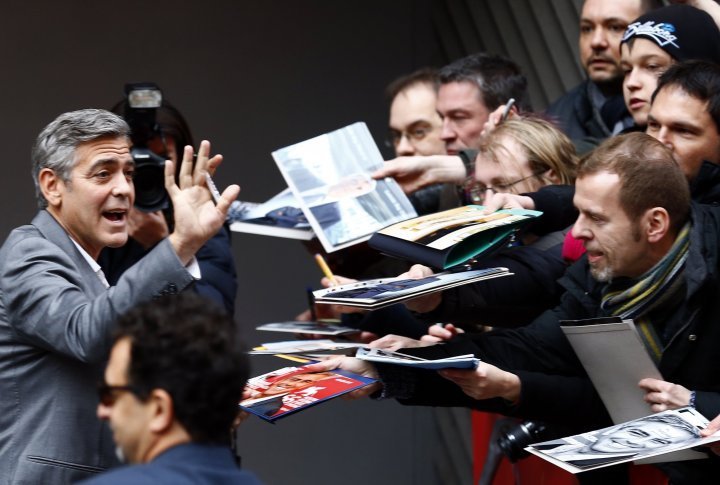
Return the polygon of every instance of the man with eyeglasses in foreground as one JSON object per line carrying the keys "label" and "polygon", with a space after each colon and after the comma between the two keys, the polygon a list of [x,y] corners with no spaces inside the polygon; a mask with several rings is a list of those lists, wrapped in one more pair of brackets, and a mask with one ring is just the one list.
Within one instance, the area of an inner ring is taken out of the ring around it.
{"label": "man with eyeglasses in foreground", "polygon": [[99,392],[98,417],[108,423],[112,429],[118,455],[132,466],[122,467],[83,482],[89,485],[106,485],[135,483],[174,484],[237,484],[256,485],[260,483],[253,475],[238,468],[230,448],[231,429],[249,372],[249,360],[235,338],[235,326],[233,320],[211,302],[195,294],[187,293],[181,297],[171,296],[140,305],[118,319],[114,343]]}

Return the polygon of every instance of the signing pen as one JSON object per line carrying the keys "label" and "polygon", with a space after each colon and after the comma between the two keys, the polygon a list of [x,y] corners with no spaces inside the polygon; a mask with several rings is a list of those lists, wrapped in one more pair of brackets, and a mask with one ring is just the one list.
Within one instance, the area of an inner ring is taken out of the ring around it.
{"label": "signing pen", "polygon": [[338,283],[334,275],[330,269],[322,255],[318,253],[319,254],[315,254],[315,260],[325,276],[329,279],[332,284],[337,287]]}
{"label": "signing pen", "polygon": [[210,175],[209,172],[205,172],[206,183],[212,195],[214,202],[218,205],[221,195]]}
{"label": "signing pen", "polygon": [[515,102],[515,98],[510,98],[507,102],[504,109],[500,122],[504,122],[508,117],[510,113],[511,109]]}

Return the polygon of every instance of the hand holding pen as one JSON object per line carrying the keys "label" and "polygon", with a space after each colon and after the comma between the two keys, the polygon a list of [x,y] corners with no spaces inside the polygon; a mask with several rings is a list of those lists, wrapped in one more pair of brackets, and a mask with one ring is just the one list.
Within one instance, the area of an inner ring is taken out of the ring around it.
{"label": "hand holding pen", "polygon": [[338,282],[322,255],[318,253],[319,254],[315,254],[315,259],[318,265],[325,276],[330,282],[332,286],[337,286]]}
{"label": "hand holding pen", "polygon": [[481,133],[481,136],[487,136],[499,125],[508,119],[517,115],[517,109],[515,106],[515,98],[510,98],[507,103],[497,108],[489,115]]}

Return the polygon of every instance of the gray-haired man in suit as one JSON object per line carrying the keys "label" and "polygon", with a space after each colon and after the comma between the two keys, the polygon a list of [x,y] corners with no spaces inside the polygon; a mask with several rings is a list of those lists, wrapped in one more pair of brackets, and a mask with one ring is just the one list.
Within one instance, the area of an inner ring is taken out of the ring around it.
{"label": "gray-haired man in suit", "polygon": [[178,187],[170,161],[165,168],[165,184],[174,205],[175,231],[126,272],[114,287],[109,287],[96,261],[102,248],[122,246],[127,240],[127,213],[134,201],[133,174],[134,166],[130,151],[127,124],[119,117],[104,110],[83,110],[62,114],[40,133],[33,150],[33,173],[40,210],[30,225],[14,229],[0,250],[0,430],[0,484],[71,483],[117,464],[111,434],[95,417],[95,384],[101,379],[104,362],[109,352],[114,319],[136,304],[160,295],[180,292],[199,276],[193,254],[221,227],[230,204],[240,192],[237,186],[228,187],[215,205],[205,183],[205,172],[213,173],[223,158],[218,155],[211,158],[209,142],[202,142],[194,169],[192,147],[185,148]]}

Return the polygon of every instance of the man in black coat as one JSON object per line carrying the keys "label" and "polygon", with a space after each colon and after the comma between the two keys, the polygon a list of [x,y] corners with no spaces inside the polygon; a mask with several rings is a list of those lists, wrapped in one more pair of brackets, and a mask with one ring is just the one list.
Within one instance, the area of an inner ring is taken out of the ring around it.
{"label": "man in black coat", "polygon": [[[653,336],[646,345],[658,360],[660,372],[666,380],[643,379],[639,384],[644,391],[649,413],[691,405],[710,418],[720,412],[720,377],[715,371],[720,364],[720,354],[716,351],[720,338],[720,287],[717,280],[720,275],[720,212],[716,207],[694,206],[691,211],[688,185],[670,150],[648,135],[636,133],[610,139],[585,160],[579,171],[574,202],[580,213],[572,233],[583,242],[588,253],[568,270],[561,283],[566,290],[559,305],[538,317],[532,324],[522,329],[494,331],[452,341],[442,346],[442,352],[457,355],[472,352],[484,362],[475,370],[446,370],[438,372],[398,372],[397,367],[370,368],[350,359],[317,365],[323,368],[337,366],[381,377],[384,397],[396,397],[406,404],[466,406],[563,424],[574,424],[586,430],[608,424],[607,415],[584,370],[559,327],[559,321],[612,315],[633,319]],[[662,466],[674,483],[704,483],[717,462],[711,459]]]}

